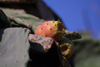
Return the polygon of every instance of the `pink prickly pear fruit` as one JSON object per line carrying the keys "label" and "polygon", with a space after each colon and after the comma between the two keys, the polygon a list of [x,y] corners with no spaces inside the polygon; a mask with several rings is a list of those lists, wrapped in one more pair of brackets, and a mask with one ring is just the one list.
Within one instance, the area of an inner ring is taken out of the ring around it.
{"label": "pink prickly pear fruit", "polygon": [[63,24],[59,21],[47,21],[38,26],[35,32],[35,35],[40,35],[46,37],[50,37],[56,40],[57,41],[61,40],[64,35],[65,31],[65,28]]}

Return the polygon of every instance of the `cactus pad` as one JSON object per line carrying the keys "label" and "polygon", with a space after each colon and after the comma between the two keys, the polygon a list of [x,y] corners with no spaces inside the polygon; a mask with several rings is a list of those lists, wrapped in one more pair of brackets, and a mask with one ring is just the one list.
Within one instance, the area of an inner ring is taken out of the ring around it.
{"label": "cactus pad", "polygon": [[28,36],[27,35],[29,34],[29,30],[28,29],[16,28],[10,28],[6,29],[2,29],[2,31],[0,28],[0,39],[1,37],[0,42],[0,67],[27,67],[27,62],[29,61],[29,57],[28,53],[29,47]]}

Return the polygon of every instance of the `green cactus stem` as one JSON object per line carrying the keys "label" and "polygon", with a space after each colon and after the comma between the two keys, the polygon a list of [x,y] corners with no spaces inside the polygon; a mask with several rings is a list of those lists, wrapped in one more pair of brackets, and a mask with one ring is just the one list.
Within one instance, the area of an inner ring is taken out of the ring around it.
{"label": "green cactus stem", "polygon": [[2,37],[0,41],[0,67],[27,67],[27,62],[29,62],[30,58],[29,60],[29,55],[28,51],[29,53],[29,48],[28,35],[30,31],[29,29],[23,28],[25,29],[21,28],[8,28],[6,29],[0,29],[0,37]]}
{"label": "green cactus stem", "polygon": [[[13,13],[11,14],[13,15],[9,15],[9,13],[7,13],[5,14],[1,9],[0,12],[0,21],[1,23],[0,24],[4,25],[2,26],[6,28],[11,27],[23,27],[28,28],[32,30],[32,32],[35,32],[36,28],[43,22],[46,21],[41,19],[40,19],[32,15],[28,14],[17,14],[17,15]],[[7,15],[7,16],[6,17],[6,15]]]}
{"label": "green cactus stem", "polygon": [[65,32],[65,37],[71,40],[74,40],[82,38],[82,37],[78,32],[72,31],[74,32],[69,32],[67,29]]}
{"label": "green cactus stem", "polygon": [[[22,16],[12,17],[10,17],[11,20],[20,26],[22,26],[28,28],[32,30],[32,32],[35,32],[36,29],[44,20],[39,19],[31,15],[27,14],[22,14]],[[25,19],[29,19],[27,20],[31,19],[31,21],[29,21],[25,20]],[[21,18],[20,19],[20,17],[21,17]],[[38,23],[37,24],[37,22],[38,22]],[[24,19],[23,19],[23,18],[24,18]]]}

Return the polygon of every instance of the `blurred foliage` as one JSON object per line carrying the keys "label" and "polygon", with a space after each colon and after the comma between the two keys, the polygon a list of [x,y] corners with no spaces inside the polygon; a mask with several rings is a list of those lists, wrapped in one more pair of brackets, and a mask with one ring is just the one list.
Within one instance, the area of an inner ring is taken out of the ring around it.
{"label": "blurred foliage", "polygon": [[99,64],[100,60],[100,41],[91,37],[92,36],[88,33],[82,33],[82,39],[76,40],[74,42],[76,50],[75,63],[75,67],[100,67],[100,62]]}

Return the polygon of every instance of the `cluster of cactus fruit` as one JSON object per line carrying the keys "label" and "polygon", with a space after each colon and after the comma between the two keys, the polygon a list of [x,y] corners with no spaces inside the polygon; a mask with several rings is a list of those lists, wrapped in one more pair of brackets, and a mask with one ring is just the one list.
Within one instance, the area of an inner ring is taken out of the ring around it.
{"label": "cluster of cactus fruit", "polygon": [[[8,17],[6,16],[2,10],[0,10],[0,21],[4,23],[1,23],[3,27],[5,26],[6,28],[11,27],[25,27],[31,30],[31,33],[35,34],[37,38],[38,34],[40,36],[46,37],[50,37],[54,39],[53,40],[59,44],[58,46],[59,46],[62,53],[62,54],[66,59],[72,56],[74,52],[74,46],[72,42],[72,40],[79,39],[81,38],[81,35],[79,33],[75,32],[70,32],[67,30],[66,29],[63,24],[62,22],[58,21],[52,21],[54,20],[49,21],[45,21],[37,18],[31,15],[27,14],[18,15],[14,16],[15,17],[10,17],[8,13]],[[43,42],[46,40],[41,39],[43,40],[40,40],[36,41],[44,46],[44,48],[46,48],[44,44],[40,43],[43,41]],[[23,18],[27,18],[31,20],[29,20],[23,19]],[[47,42],[49,43],[50,42],[46,41]],[[47,39],[49,38],[44,38]],[[13,14],[11,15],[13,16]],[[6,23],[6,27],[5,25]],[[44,43],[46,44],[48,43]],[[53,44],[52,42],[51,44]]]}

